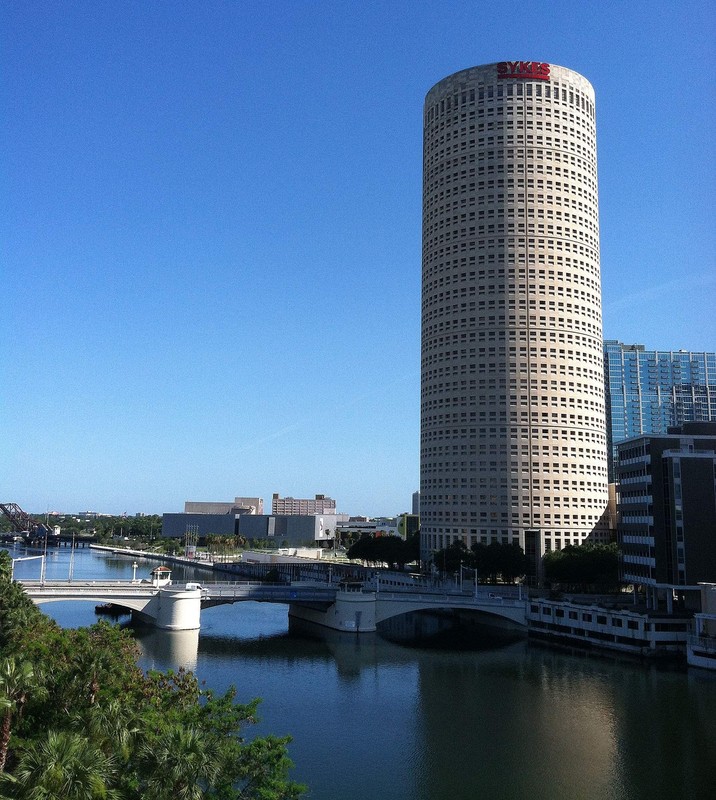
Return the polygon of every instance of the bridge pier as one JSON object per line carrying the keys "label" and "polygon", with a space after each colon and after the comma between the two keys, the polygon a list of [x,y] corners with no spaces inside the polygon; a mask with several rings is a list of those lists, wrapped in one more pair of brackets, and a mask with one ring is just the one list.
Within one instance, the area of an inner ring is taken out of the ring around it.
{"label": "bridge pier", "polygon": [[161,629],[179,631],[196,630],[200,628],[201,597],[201,589],[188,590],[184,588],[165,586],[147,603],[141,611],[133,610],[132,615]]}
{"label": "bridge pier", "polygon": [[38,581],[22,581],[26,593],[38,606],[46,603],[70,600],[79,600],[100,603],[110,603],[130,611],[135,617],[160,629],[175,631],[199,630],[202,598],[202,590],[198,588],[188,588],[181,586],[149,584],[145,582],[91,581]]}
{"label": "bridge pier", "polygon": [[339,590],[336,594],[336,601],[325,610],[308,605],[297,603],[291,603],[288,616],[321,625],[335,630],[359,633],[366,632],[372,632],[376,630],[376,593],[358,591],[350,590]]}

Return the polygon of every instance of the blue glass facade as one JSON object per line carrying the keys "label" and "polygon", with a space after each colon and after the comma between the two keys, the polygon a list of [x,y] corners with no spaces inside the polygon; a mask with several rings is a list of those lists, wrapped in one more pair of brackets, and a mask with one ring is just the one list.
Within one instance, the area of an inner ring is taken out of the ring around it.
{"label": "blue glass facade", "polygon": [[643,434],[666,434],[669,427],[689,422],[716,421],[716,353],[680,351],[646,351],[643,345],[627,345],[616,340],[604,340],[604,359],[609,467],[609,481],[613,483],[617,444],[625,439]]}

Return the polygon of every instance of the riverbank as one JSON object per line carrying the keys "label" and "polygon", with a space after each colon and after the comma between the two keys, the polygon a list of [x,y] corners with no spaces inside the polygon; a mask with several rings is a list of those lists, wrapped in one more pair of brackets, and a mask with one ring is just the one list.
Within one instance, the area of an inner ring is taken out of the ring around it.
{"label": "riverbank", "polygon": [[189,558],[185,556],[180,556],[141,550],[94,544],[90,544],[90,549],[135,558],[140,558],[185,566],[189,566],[203,568],[211,570],[215,569],[216,563],[208,559],[196,558]]}
{"label": "riverbank", "polygon": [[90,545],[92,550],[134,558],[143,558],[168,564],[209,570],[210,571],[259,579],[263,579],[270,573],[278,573],[282,581],[310,581],[333,582],[344,580],[370,581],[374,577],[376,571],[347,561],[316,559],[274,552],[246,551],[230,559],[199,552],[194,558],[183,555],[172,555],[121,547],[102,545]]}

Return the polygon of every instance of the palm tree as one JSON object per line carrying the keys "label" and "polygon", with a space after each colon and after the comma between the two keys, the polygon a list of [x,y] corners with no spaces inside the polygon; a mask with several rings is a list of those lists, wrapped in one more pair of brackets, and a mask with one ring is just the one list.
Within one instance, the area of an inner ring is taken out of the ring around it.
{"label": "palm tree", "polygon": [[77,713],[72,720],[72,728],[79,732],[84,732],[97,747],[101,748],[106,755],[112,755],[124,764],[129,761],[135,748],[135,743],[138,735],[141,731],[140,719],[129,706],[123,704],[118,700],[112,700],[103,704],[99,703],[92,706],[84,713]]}
{"label": "palm tree", "polygon": [[9,747],[13,717],[16,713],[20,717],[27,700],[28,693],[36,684],[34,667],[26,661],[18,665],[13,657],[4,660],[0,665],[0,712],[2,716],[0,722],[0,773],[4,771]]}
{"label": "palm tree", "polygon": [[0,550],[0,582],[9,582],[12,571],[12,567],[13,563],[12,558],[6,550]]}
{"label": "palm tree", "polygon": [[202,787],[211,787],[220,775],[222,766],[220,754],[221,750],[215,737],[202,735],[194,729],[172,726],[162,732],[159,741],[144,748],[143,759],[148,775],[142,796],[146,800],[199,800],[205,796]]}
{"label": "palm tree", "polygon": [[108,757],[98,748],[81,735],[64,731],[49,731],[46,738],[31,744],[21,755],[13,778],[5,781],[13,784],[12,796],[22,800],[49,800],[53,798],[65,800],[121,800],[122,794],[114,787],[118,777],[114,759]]}

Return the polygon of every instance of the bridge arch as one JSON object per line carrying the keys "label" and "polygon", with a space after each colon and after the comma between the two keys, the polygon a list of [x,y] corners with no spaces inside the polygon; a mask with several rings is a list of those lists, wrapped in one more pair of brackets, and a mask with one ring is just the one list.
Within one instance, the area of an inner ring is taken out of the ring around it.
{"label": "bridge arch", "polygon": [[148,598],[119,598],[98,592],[96,595],[83,595],[80,597],[72,597],[32,595],[32,600],[37,606],[57,602],[86,602],[97,604],[111,603],[111,604],[127,610],[140,612],[144,609],[148,602]]}
{"label": "bridge arch", "polygon": [[376,611],[375,620],[377,624],[402,615],[417,611],[439,610],[477,613],[513,623],[517,626],[526,628],[525,603],[521,600],[484,599],[466,598],[462,596],[442,596],[432,597],[428,595],[422,596],[401,596],[400,592],[387,597],[383,593],[379,593],[376,599]]}

